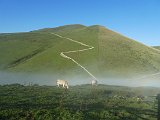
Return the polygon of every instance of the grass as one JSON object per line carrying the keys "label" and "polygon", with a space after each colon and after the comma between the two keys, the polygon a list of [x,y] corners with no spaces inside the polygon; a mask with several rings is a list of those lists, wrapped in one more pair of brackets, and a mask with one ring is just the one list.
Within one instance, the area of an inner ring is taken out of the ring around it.
{"label": "grass", "polygon": [[125,120],[123,119],[132,120],[138,120],[142,119],[149,120],[156,120],[157,110],[153,107],[157,106],[156,99],[150,96],[157,94],[160,90],[159,88],[135,88],[116,86],[100,85],[92,87],[91,85],[72,86],[67,90],[53,86],[25,85],[27,86],[16,84],[6,85],[0,86],[0,119],[6,120],[10,120],[20,119],[24,120],[29,119],[40,120],[38,119],[57,120],[63,120],[61,119],[70,120],[103,120],[107,119],[118,120]]}
{"label": "grass", "polygon": [[160,46],[154,46],[154,48],[159,49],[160,49]]}
{"label": "grass", "polygon": [[55,28],[51,28],[43,29],[25,33],[1,34],[0,37],[0,57],[1,55],[0,64],[0,68],[7,71],[20,72],[44,72],[57,73],[69,75],[74,75],[78,74],[83,75],[87,75],[84,71],[74,64],[73,62],[59,56],[60,52],[85,48],[85,47],[80,45],[58,37],[49,33],[53,32],[73,39],[95,47],[95,49],[79,53],[73,53],[68,55],[73,58],[88,69],[92,73],[96,76],[100,77],[125,76],[148,74],[155,73],[160,71],[160,52],[147,46],[119,34],[103,27],[98,25],[91,26],[87,27],[82,25],[68,25]]}

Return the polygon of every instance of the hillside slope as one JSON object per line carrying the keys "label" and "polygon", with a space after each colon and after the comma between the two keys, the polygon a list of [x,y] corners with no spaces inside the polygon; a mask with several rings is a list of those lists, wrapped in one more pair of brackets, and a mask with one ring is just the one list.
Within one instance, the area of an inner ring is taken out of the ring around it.
{"label": "hillside slope", "polygon": [[159,49],[160,49],[160,46],[154,46],[154,48]]}
{"label": "hillside slope", "polygon": [[66,54],[73,58],[88,69],[92,73],[99,78],[103,76],[105,77],[122,76],[124,77],[138,75],[156,73],[160,71],[160,51],[147,46],[128,38],[121,35],[102,26],[96,25],[87,27],[82,25],[76,25],[71,25],[63,26],[55,28],[50,28],[33,31],[25,33],[3,34],[0,35],[0,56],[2,56],[2,59],[0,59],[0,68],[6,71],[27,72],[42,72],[53,73],[61,75],[70,75],[77,76],[75,75],[89,76],[82,69],[71,61],[64,58],[59,55],[61,51],[67,51],[80,49],[84,49],[85,47],[81,45],[59,37],[50,33],[55,33],[65,37],[71,38],[84,43],[95,47],[94,49],[83,52],[74,53]]}

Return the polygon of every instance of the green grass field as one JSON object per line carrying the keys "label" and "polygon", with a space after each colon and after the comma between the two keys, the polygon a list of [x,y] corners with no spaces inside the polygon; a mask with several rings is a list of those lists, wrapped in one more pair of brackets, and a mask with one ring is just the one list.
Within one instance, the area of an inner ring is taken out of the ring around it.
{"label": "green grass field", "polygon": [[68,25],[55,28],[48,28],[29,32],[23,33],[0,34],[0,57],[1,55],[0,64],[0,69],[4,71],[21,72],[30,72],[35,73],[39,72],[52,73],[56,73],[66,75],[75,75],[89,76],[84,71],[71,61],[68,60],[60,56],[60,52],[65,51],[81,49],[84,49],[85,47],[67,40],[58,37],[49,33],[56,33],[65,37],[71,38],[73,39],[95,47],[95,49],[83,52],[69,54],[67,55],[73,58],[88,69],[93,74],[98,77],[116,77],[123,76],[121,77],[140,76],[146,74],[156,73],[160,71],[160,51],[147,46],[134,40],[128,38],[108,29],[98,25],[91,26],[87,27],[82,25]]}
{"label": "green grass field", "polygon": [[154,48],[160,49],[160,46],[155,46]]}
{"label": "green grass field", "polygon": [[99,85],[94,87],[90,85],[72,86],[67,90],[53,86],[45,86],[33,85],[29,86],[29,85],[25,86],[17,84],[10,85],[6,85],[0,86],[0,119],[3,120],[46,120],[157,120],[157,108],[156,110],[157,103],[156,98],[152,96],[160,92],[160,88],[155,88],[141,87],[135,88],[116,86]]}

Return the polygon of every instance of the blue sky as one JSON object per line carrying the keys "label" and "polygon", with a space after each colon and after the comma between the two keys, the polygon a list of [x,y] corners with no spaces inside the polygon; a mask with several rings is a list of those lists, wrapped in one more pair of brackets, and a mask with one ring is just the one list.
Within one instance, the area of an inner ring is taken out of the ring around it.
{"label": "blue sky", "polygon": [[60,26],[68,24],[77,24],[92,25],[97,24],[105,26],[108,28],[120,33],[126,36],[139,41],[145,44],[150,45],[160,45],[160,0],[0,0],[0,33],[13,32],[20,32],[29,31],[42,28]]}

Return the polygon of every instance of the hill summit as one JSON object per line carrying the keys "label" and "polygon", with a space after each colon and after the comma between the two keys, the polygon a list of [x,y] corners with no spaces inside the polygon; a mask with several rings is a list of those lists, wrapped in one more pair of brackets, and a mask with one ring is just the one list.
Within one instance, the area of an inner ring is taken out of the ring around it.
{"label": "hill summit", "polygon": [[[72,41],[65,39],[65,37],[86,44],[95,48],[81,52],[69,53],[67,55],[75,60],[83,66],[89,71],[93,74],[98,77],[123,77],[138,76],[160,72],[160,50],[158,49],[147,46],[141,43],[126,37],[118,33],[99,25],[87,26],[82,25],[78,24],[73,25],[67,25],[54,28],[48,28],[22,33],[0,34],[0,57],[1,55],[0,64],[0,69],[4,71],[21,72],[28,72],[37,73],[41,72],[58,74],[62,76],[68,75],[75,76],[88,76],[88,74],[71,60],[63,58],[60,54],[62,52],[72,51],[77,50],[86,49],[87,47]],[[63,38],[56,36],[56,34],[64,37]]]}

